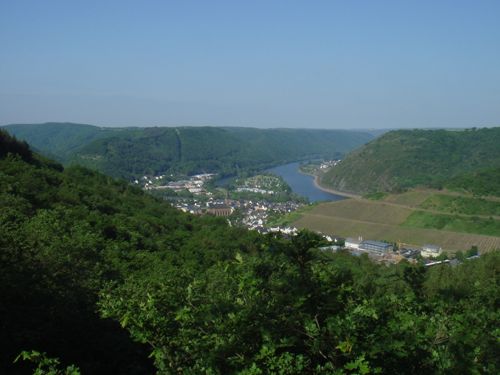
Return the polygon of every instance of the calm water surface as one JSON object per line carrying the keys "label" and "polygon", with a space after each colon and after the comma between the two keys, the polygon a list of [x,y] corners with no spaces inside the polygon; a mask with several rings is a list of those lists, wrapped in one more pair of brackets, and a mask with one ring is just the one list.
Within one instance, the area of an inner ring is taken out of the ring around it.
{"label": "calm water surface", "polygon": [[345,199],[345,197],[323,191],[315,186],[314,181],[314,177],[299,173],[299,163],[295,162],[275,167],[267,170],[267,171],[280,176],[290,185],[294,193],[308,198],[310,202],[325,201],[336,201]]}

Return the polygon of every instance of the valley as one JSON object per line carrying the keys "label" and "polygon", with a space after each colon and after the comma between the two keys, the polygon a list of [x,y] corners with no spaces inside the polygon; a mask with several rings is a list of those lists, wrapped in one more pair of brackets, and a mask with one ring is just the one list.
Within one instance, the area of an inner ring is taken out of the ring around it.
{"label": "valley", "polygon": [[500,365],[500,1],[115,1],[27,1],[0,1],[1,46],[0,81],[0,375],[499,375]]}
{"label": "valley", "polygon": [[[228,222],[265,232],[269,229],[269,223],[288,223],[287,231],[304,228],[342,237],[360,237],[419,246],[428,243],[438,244],[450,252],[466,250],[475,245],[483,252],[499,247],[500,229],[500,206],[495,196],[498,182],[495,175],[500,158],[496,144],[500,137],[497,129],[475,129],[458,132],[439,130],[390,131],[375,139],[369,133],[344,131],[200,127],[152,128],[106,128],[77,124],[50,123],[39,125],[9,125],[4,128],[67,164],[79,164],[100,170],[112,176],[124,177],[156,196],[168,200],[177,208],[195,214],[215,213],[230,218]],[[310,202],[351,198],[340,202],[321,203],[303,215],[296,213],[293,220],[279,217],[289,215],[306,204],[305,195]],[[233,176],[228,185],[220,186],[216,181],[225,176]],[[450,186],[444,190],[431,190],[435,184]],[[294,160],[305,159],[302,163],[285,163]]]}
{"label": "valley", "polygon": [[66,165],[79,164],[114,177],[132,181],[145,175],[152,176],[178,174],[189,175],[207,173],[217,173],[224,176],[246,174],[294,161],[321,158],[336,159],[373,139],[374,135],[365,131],[314,129],[269,129],[222,127],[175,127],[113,128],[71,123],[47,123],[43,124],[13,124],[2,127],[19,139],[26,141],[42,153]]}
{"label": "valley", "polygon": [[[452,360],[447,368],[467,373],[496,360],[495,339],[497,278],[499,259],[498,219],[498,199],[456,192],[410,190],[402,194],[379,192],[348,199],[317,190],[312,176],[298,173],[299,163],[275,167],[274,171],[293,170],[295,180],[254,169],[243,169],[229,188],[212,185],[213,173],[152,172],[142,169],[135,181],[116,179],[78,165],[64,166],[32,151],[27,143],[18,141],[0,130],[0,275],[2,308],[0,312],[5,334],[0,337],[0,372],[11,373],[23,365],[14,362],[16,357],[79,369],[84,373],[152,373],[157,369],[176,374],[181,367],[195,373],[208,368],[220,374],[263,369],[261,373],[278,363],[296,363],[294,373],[327,373],[334,367],[350,371],[355,360],[386,373],[439,369],[441,358],[435,359],[436,344]],[[450,341],[462,343],[456,347],[447,341],[429,345],[442,331],[441,319],[456,320],[465,331],[449,332]],[[325,195],[337,201],[307,205],[293,193],[304,182],[313,199]],[[476,348],[466,365],[460,364],[464,346]],[[113,146],[112,150],[120,155],[122,148]],[[429,316],[438,323],[429,325]],[[329,357],[320,356],[328,348]],[[475,363],[479,352],[481,366]],[[398,344],[391,350],[396,335]],[[355,346],[348,340],[357,337]],[[487,230],[495,235],[480,234]]]}

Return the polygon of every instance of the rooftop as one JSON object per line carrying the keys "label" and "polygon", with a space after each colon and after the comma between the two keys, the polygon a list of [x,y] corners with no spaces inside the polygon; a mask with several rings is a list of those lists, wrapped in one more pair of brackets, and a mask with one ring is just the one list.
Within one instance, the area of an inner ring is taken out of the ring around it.
{"label": "rooftop", "polygon": [[441,250],[441,247],[437,245],[427,244],[423,246],[423,250],[429,251],[438,252]]}
{"label": "rooftop", "polygon": [[382,247],[393,246],[390,244],[385,242],[370,240],[365,240],[361,242],[361,244],[366,245],[374,246],[378,247]]}

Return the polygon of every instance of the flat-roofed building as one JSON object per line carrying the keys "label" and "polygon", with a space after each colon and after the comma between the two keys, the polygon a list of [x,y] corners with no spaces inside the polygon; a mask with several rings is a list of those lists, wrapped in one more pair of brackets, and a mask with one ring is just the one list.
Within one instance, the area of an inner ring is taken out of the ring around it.
{"label": "flat-roofed building", "polygon": [[378,241],[368,240],[367,240],[360,242],[359,249],[363,250],[381,253],[385,253],[389,252],[393,250],[393,245],[389,243]]}

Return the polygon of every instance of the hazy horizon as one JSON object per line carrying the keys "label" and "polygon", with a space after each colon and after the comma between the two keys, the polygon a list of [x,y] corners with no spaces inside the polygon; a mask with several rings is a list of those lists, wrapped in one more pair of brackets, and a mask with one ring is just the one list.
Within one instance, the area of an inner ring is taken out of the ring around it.
{"label": "hazy horizon", "polygon": [[336,128],[328,127],[276,127],[254,126],[231,126],[209,125],[177,125],[173,124],[169,125],[150,125],[146,124],[140,125],[110,125],[102,124],[80,123],[69,121],[47,121],[45,122],[23,123],[10,123],[0,124],[0,127],[30,125],[42,126],[48,124],[62,124],[79,125],[92,126],[102,128],[113,128],[117,129],[136,128],[166,128],[201,127],[234,128],[250,128],[268,130],[276,129],[313,130],[325,130],[348,131],[371,132],[374,134],[382,134],[385,132],[396,130],[413,130],[417,129],[424,130],[458,130],[456,131],[475,128],[479,129],[484,128],[495,128],[500,126],[500,125],[482,126],[447,127],[390,127],[385,128],[367,127]]}
{"label": "hazy horizon", "polygon": [[146,126],[203,126],[277,128],[353,129],[360,130],[379,129],[491,127],[500,125],[500,30],[497,17],[500,12],[500,2],[486,0],[401,2],[395,1],[320,1],[314,2],[258,1],[241,3],[232,1],[151,1],[139,3],[129,1],[83,2],[21,0],[0,3],[0,39],[3,55],[0,61],[0,124],[67,122],[113,127]]}

